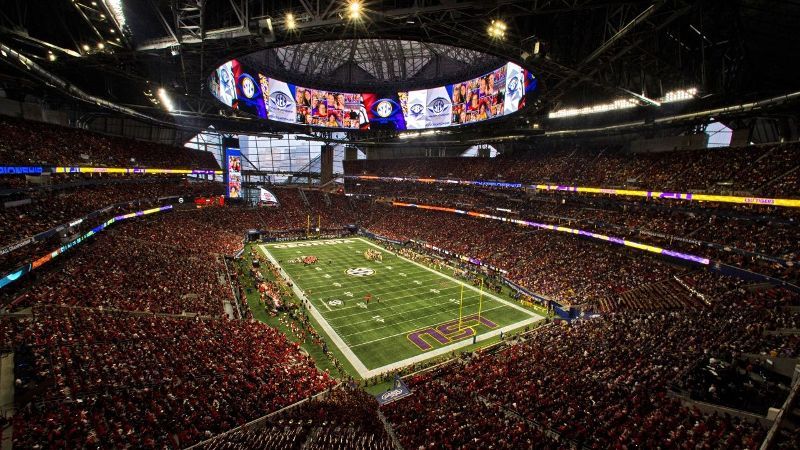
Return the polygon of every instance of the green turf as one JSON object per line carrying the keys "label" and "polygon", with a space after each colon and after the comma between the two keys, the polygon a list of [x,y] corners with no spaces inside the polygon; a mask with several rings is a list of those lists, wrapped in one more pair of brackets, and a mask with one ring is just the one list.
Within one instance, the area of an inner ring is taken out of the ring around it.
{"label": "green turf", "polygon": [[[369,370],[375,370],[396,362],[421,355],[435,356],[435,352],[454,343],[441,344],[430,338],[425,338],[433,347],[424,352],[407,337],[411,332],[458,319],[463,282],[450,278],[446,275],[412,263],[381,248],[383,262],[369,261],[364,257],[365,249],[379,249],[369,242],[360,238],[351,238],[342,242],[329,240],[266,244],[259,247],[272,256],[310,300],[316,309],[357,359]],[[463,288],[462,317],[477,314],[480,306],[482,316],[496,324],[494,329],[472,322],[465,322],[464,326],[471,326],[480,335],[513,325],[539,316],[532,311],[513,308],[510,301],[499,301],[485,294],[479,307],[481,294],[468,288]],[[301,256],[316,256],[320,260],[315,264],[289,263],[288,260]],[[375,274],[360,277],[348,275],[346,271],[354,268],[372,269]],[[366,294],[372,294],[372,300],[368,306],[364,300]]]}

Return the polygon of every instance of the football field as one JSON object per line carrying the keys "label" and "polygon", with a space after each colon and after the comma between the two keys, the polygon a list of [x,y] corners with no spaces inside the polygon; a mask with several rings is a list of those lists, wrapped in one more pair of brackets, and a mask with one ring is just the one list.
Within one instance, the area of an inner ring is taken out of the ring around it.
{"label": "football field", "polygon": [[[455,350],[473,343],[473,339],[481,341],[544,319],[540,314],[481,289],[468,282],[452,277],[452,273],[438,271],[395,254],[363,238],[349,238],[273,243],[258,246],[266,257],[281,268],[281,275],[292,284],[295,294],[310,304],[309,311],[330,338],[328,345],[336,345],[362,378],[366,378]],[[371,260],[364,255],[368,251],[380,253],[380,260]],[[306,257],[317,257],[317,262],[306,264],[300,260]]]}

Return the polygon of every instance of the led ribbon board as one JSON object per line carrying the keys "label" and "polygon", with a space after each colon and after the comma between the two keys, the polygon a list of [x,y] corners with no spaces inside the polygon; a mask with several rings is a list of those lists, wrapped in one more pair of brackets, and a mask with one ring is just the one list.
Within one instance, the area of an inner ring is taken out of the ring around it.
{"label": "led ribbon board", "polygon": [[125,168],[103,167],[86,167],[74,166],[72,167],[56,167],[52,168],[52,173],[104,173],[127,174],[171,174],[194,175],[222,175],[223,172],[219,170],[199,169],[169,169],[147,168]]}
{"label": "led ribbon board", "polygon": [[5,175],[40,175],[43,173],[103,173],[126,174],[172,174],[195,175],[222,175],[223,171],[208,169],[169,169],[145,168],[94,167],[72,166],[0,166],[0,176]]}
{"label": "led ribbon board", "polygon": [[470,216],[479,218],[495,220],[525,226],[579,235],[612,243],[671,257],[705,265],[709,265],[710,259],[689,254],[678,252],[625,239],[578,229],[517,219],[508,218],[482,213],[471,211],[467,211],[451,208],[399,202],[392,202],[392,206],[403,207],[408,207]]}
{"label": "led ribbon board", "polygon": [[800,207],[800,199],[761,198],[757,197],[726,196],[722,195],[683,193],[605,188],[584,187],[565,185],[543,184],[526,185],[522,183],[514,182],[485,181],[401,177],[389,177],[358,175],[349,175],[344,178],[363,180],[383,181],[454,184],[490,187],[497,187],[515,189],[535,189],[549,191],[559,191],[585,193],[614,195],[692,201],[763,205],[770,206],[793,207]]}
{"label": "led ribbon board", "polygon": [[0,288],[4,287],[20,278],[24,275],[36,269],[49,262],[54,258],[60,255],[94,235],[102,231],[107,227],[117,222],[136,217],[147,215],[172,209],[172,205],[167,205],[161,207],[149,209],[117,216],[106,221],[76,239],[41,257],[29,264],[27,264],[7,274],[2,278],[0,278]]}

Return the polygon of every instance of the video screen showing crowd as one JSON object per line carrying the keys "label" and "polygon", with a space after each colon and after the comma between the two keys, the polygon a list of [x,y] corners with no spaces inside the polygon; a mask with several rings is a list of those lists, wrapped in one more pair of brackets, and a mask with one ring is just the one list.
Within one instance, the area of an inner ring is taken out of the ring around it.
{"label": "video screen showing crowd", "polygon": [[213,72],[209,80],[209,89],[218,100],[231,108],[249,113],[264,119],[287,123],[332,128],[365,130],[375,128],[402,130],[414,130],[454,126],[484,121],[514,113],[524,107],[526,94],[536,90],[537,80],[532,74],[518,65],[510,62],[490,72],[469,80],[421,90],[393,92],[363,92],[359,93],[323,90],[300,86],[270,77],[236,60],[231,60],[220,66]]}

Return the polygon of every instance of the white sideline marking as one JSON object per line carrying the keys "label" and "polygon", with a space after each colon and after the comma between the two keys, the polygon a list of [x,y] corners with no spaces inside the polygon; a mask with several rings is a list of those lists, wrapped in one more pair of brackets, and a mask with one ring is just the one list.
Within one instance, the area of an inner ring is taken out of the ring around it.
{"label": "white sideline marking", "polygon": [[[297,296],[308,303],[309,310],[314,318],[315,318],[323,329],[330,337],[334,343],[340,349],[347,360],[351,363],[354,368],[363,378],[367,378],[373,376],[357,356],[353,353],[351,349],[333,329],[314,305],[304,294],[295,283],[291,281],[291,278],[285,270],[280,271],[286,280],[292,282],[292,288]],[[271,262],[277,266],[279,266],[278,262],[268,250],[262,246],[262,251]]]}

